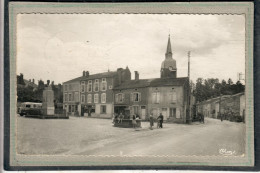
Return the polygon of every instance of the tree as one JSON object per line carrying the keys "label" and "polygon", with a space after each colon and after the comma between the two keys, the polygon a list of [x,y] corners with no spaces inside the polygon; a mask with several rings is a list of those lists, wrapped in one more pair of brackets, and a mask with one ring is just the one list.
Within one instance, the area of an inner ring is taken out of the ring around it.
{"label": "tree", "polygon": [[228,85],[232,85],[233,83],[232,79],[230,77],[228,80]]}
{"label": "tree", "polygon": [[196,81],[195,88],[193,92],[193,93],[196,98],[196,100],[200,102],[208,99],[220,96],[221,94],[224,95],[230,95],[242,92],[244,92],[245,86],[238,81],[234,85],[232,79],[229,78],[227,83],[225,80],[220,81],[222,82],[220,84],[219,79],[215,78],[210,78],[206,79],[198,78]]}

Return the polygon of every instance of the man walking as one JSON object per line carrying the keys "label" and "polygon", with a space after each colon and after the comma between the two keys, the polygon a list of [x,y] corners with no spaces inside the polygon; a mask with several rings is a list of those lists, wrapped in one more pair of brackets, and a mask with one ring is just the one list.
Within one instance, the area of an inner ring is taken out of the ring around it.
{"label": "man walking", "polygon": [[163,128],[163,124],[162,126],[163,122],[163,116],[161,112],[159,116],[157,119],[159,122],[159,128]]}
{"label": "man walking", "polygon": [[154,121],[153,114],[150,114],[149,120],[150,122],[150,129],[153,130]]}

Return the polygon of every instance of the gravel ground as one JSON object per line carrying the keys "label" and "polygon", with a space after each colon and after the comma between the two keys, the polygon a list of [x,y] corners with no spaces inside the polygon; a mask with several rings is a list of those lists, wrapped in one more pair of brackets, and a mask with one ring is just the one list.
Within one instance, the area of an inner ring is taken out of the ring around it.
{"label": "gravel ground", "polygon": [[164,123],[164,129],[159,129],[149,130],[149,122],[142,122],[142,128],[137,130],[129,128],[123,128],[113,127],[112,120],[108,119],[100,119],[80,117],[70,117],[70,119],[38,119],[21,117],[17,115],[17,137],[18,141],[17,148],[19,154],[31,154],[36,155],[41,154],[78,155],[205,155],[219,155],[219,149],[225,149],[228,151],[232,151],[234,155],[242,155],[245,151],[245,143],[244,139],[245,133],[245,124],[226,121],[221,122],[220,120],[205,118],[205,124],[195,123],[189,125],[185,124],[170,124]]}

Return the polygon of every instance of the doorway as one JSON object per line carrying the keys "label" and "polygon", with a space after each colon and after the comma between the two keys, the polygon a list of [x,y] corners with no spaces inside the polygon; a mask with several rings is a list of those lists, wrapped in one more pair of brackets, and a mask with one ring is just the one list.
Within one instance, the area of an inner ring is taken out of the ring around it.
{"label": "doorway", "polygon": [[144,119],[145,119],[146,115],[146,107],[145,106],[141,106],[141,117],[139,118]]}

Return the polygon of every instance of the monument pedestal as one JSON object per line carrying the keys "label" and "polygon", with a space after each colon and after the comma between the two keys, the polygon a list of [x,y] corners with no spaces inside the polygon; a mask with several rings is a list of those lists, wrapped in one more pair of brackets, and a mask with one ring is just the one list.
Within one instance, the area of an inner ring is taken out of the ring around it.
{"label": "monument pedestal", "polygon": [[48,86],[48,88],[47,86],[43,92],[43,102],[42,107],[43,111],[43,115],[55,115],[54,100],[54,93],[51,87],[52,86]]}

